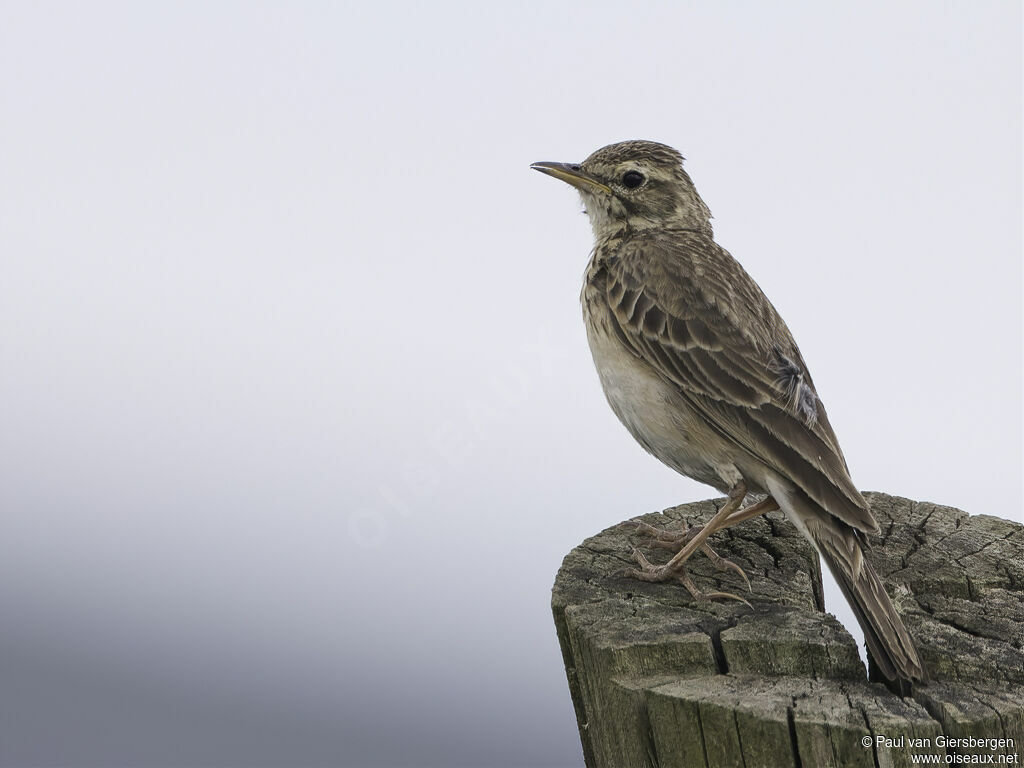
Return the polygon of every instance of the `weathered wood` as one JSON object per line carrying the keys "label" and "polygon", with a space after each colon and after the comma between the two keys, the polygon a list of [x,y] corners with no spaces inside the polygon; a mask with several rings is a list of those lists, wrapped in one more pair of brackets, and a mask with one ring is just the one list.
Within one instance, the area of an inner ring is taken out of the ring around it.
{"label": "weathered wood", "polygon": [[[819,561],[808,544],[780,512],[754,519],[711,537],[714,548],[743,567],[751,581],[751,594],[731,571],[718,571],[700,553],[691,560],[690,573],[700,589],[735,592],[749,598],[753,609],[734,601],[696,601],[677,583],[651,584],[623,577],[620,572],[635,565],[629,555],[635,545],[657,563],[667,560],[644,537],[618,525],[588,539],[566,556],[554,584],[552,606],[587,766],[595,768],[694,766],[801,766],[906,766],[914,755],[962,756],[1009,755],[1021,763],[1024,746],[1024,526],[987,515],[970,516],[956,509],[869,492],[868,499],[883,531],[867,554],[916,639],[932,681],[903,699],[867,677],[854,640],[834,617],[824,612]],[[704,501],[641,517],[651,525],[698,525],[710,518],[719,502]],[[1006,746],[946,744],[950,737],[1013,739]]]}

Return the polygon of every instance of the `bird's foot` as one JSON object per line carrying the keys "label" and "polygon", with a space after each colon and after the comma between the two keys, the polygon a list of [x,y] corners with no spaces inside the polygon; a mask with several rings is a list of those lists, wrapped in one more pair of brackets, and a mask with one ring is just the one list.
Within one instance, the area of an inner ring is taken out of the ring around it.
{"label": "bird's foot", "polygon": [[632,529],[650,538],[654,545],[675,551],[679,551],[687,543],[700,531],[701,527],[691,527],[687,529],[677,528],[658,528],[638,519],[633,519],[620,523],[621,527]]}
{"label": "bird's foot", "polygon": [[[672,566],[668,564],[659,566],[650,563],[639,550],[634,549],[633,556],[639,564],[640,568],[627,571],[622,575],[648,582],[663,582],[674,578],[684,586],[696,600],[729,599],[741,602],[752,608],[751,604],[746,599],[732,593],[717,591],[703,592],[695,585],[682,564]],[[721,560],[734,566],[730,561],[720,558]]]}
{"label": "bird's foot", "polygon": [[[630,520],[621,524],[648,536],[655,546],[678,552],[701,531],[702,527],[691,527],[685,530],[680,529],[658,528],[639,520]],[[700,546],[701,551],[711,560],[717,570],[722,571],[731,570],[737,573],[744,579],[748,592],[752,591],[749,579],[743,569],[736,563],[718,554],[704,541]],[[653,581],[662,581],[670,579],[672,574],[668,566],[662,566],[668,570],[668,575],[660,579],[643,579]],[[679,566],[683,565],[682,561]]]}

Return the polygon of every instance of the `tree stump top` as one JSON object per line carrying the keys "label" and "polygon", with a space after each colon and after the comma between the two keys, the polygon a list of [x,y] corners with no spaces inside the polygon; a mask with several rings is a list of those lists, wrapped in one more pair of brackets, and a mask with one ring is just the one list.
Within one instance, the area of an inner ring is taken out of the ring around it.
{"label": "tree stump top", "polygon": [[[780,512],[747,521],[711,537],[718,552],[743,567],[751,581],[750,594],[735,574],[718,571],[700,554],[690,560],[690,574],[700,589],[734,592],[748,598],[753,608],[734,601],[696,601],[678,583],[647,583],[623,577],[636,546],[654,560],[659,556],[647,539],[617,525],[585,540],[565,557],[554,586],[552,605],[587,766],[602,766],[848,766],[910,765],[912,754],[1016,755],[1024,750],[1024,526],[987,515],[971,516],[952,508],[869,492],[867,498],[883,531],[866,554],[917,641],[923,662],[934,681],[904,699],[868,679],[853,637],[824,608],[818,555]],[[713,515],[719,503],[705,500],[639,518],[658,527],[701,525]],[[960,737],[1014,740],[1001,746],[949,742]]]}

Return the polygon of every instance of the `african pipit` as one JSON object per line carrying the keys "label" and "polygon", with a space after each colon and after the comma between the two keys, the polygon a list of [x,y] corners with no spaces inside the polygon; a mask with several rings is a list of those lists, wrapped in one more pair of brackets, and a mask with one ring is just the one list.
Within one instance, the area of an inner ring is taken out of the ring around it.
{"label": "african pipit", "polygon": [[[799,349],[780,315],[740,264],[713,240],[709,211],[682,165],[682,155],[665,144],[631,140],[601,148],[580,164],[541,162],[531,167],[566,182],[580,191],[596,241],[581,297],[589,343],[604,392],[615,414],[644,448],[673,469],[728,494],[725,505],[702,529],[679,535],[646,527],[662,542],[680,549],[666,565],[654,566],[636,551],[640,568],[630,575],[648,581],[680,580],[697,596],[701,596],[685,572],[685,562],[698,548],[712,556],[720,567],[729,567],[705,542],[713,532],[780,507],[820,554],[835,577],[865,633],[868,649],[882,673],[890,680],[925,680],[925,673],[912,639],[863,552],[867,533],[877,533],[878,524],[850,477],[847,465]],[[764,500],[743,508],[747,492],[768,494]],[[734,597],[723,592],[707,596]]]}

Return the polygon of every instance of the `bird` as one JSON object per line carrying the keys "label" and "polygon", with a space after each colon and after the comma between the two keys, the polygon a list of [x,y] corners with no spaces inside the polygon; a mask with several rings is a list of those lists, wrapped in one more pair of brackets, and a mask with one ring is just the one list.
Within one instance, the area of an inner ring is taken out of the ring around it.
{"label": "bird", "polygon": [[[632,140],[604,146],[579,163],[537,162],[529,167],[567,183],[578,190],[593,231],[594,243],[580,298],[589,346],[606,399],[620,421],[645,450],[673,469],[727,495],[724,505],[703,527],[681,534],[638,523],[660,543],[678,551],[666,565],[653,565],[636,549],[633,554],[640,567],[627,574],[651,583],[678,579],[697,597],[737,597],[728,593],[700,594],[686,573],[685,562],[700,548],[721,568],[739,567],[716,554],[706,542],[711,533],[780,508],[827,564],[864,632],[867,649],[884,678],[902,687],[929,679],[913,639],[864,553],[868,535],[880,530],[866,500],[854,484],[844,456],[803,357],[787,325],[752,277],[714,238],[710,212],[683,165],[683,156],[670,146],[652,141]],[[764,498],[744,507],[747,494],[764,494]]]}

